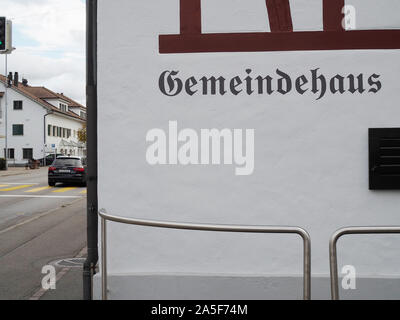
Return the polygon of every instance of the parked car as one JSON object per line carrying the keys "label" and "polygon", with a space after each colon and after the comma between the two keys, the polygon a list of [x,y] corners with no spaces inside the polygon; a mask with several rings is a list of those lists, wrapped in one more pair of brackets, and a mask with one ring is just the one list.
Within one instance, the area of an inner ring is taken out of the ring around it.
{"label": "parked car", "polygon": [[79,157],[69,157],[61,156],[56,158],[49,168],[48,173],[48,182],[49,186],[55,186],[57,182],[68,183],[75,183],[85,187],[86,183],[86,165],[84,165]]}
{"label": "parked car", "polygon": [[38,159],[43,166],[44,160],[45,158],[45,162],[44,166],[48,166],[50,165],[54,162],[55,158],[59,158],[57,157],[63,156],[63,154],[58,154],[56,155],[54,154],[50,154],[48,155],[44,158]]}
{"label": "parked car", "polygon": [[84,156],[72,156],[72,157],[80,159],[82,162],[83,166],[86,166],[87,164],[87,158]]}

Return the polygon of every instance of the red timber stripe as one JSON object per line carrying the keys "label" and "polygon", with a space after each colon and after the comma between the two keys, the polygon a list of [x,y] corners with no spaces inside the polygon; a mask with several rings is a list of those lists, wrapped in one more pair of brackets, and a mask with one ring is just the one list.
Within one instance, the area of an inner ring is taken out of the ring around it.
{"label": "red timber stripe", "polygon": [[289,0],[266,0],[266,5],[267,7],[271,32],[293,32],[293,25],[292,20]]}
{"label": "red timber stripe", "polygon": [[342,22],[344,18],[342,11],[345,5],[345,0],[323,0],[323,15],[324,31],[344,31],[344,28],[342,26]]}
{"label": "red timber stripe", "polygon": [[201,34],[201,0],[180,0],[180,34]]}

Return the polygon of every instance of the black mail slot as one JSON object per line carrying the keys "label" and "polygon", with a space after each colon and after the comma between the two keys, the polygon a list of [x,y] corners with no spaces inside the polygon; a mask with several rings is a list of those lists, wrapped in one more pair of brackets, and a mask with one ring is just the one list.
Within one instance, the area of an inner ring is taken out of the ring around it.
{"label": "black mail slot", "polygon": [[369,190],[400,190],[400,128],[371,128],[369,131]]}

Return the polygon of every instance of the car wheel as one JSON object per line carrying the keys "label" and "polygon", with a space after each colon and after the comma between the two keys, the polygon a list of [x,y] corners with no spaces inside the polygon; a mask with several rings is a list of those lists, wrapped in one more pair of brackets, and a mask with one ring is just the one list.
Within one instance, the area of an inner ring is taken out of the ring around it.
{"label": "car wheel", "polygon": [[57,184],[56,183],[55,181],[50,181],[49,179],[48,184],[49,186],[53,187]]}

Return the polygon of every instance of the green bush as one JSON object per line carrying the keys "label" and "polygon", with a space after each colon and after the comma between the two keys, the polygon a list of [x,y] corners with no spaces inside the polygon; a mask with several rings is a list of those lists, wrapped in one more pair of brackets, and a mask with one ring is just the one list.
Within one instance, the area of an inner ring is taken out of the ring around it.
{"label": "green bush", "polygon": [[6,170],[6,160],[4,158],[0,158],[0,170]]}

